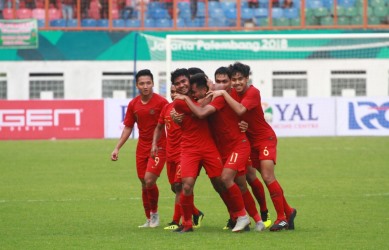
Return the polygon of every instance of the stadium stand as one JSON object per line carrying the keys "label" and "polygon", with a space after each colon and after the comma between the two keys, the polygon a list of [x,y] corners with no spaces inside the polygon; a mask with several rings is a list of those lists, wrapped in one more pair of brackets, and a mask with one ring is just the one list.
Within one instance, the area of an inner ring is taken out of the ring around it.
{"label": "stadium stand", "polygon": [[[278,5],[272,6],[273,1],[265,0],[258,0],[258,7],[249,6],[246,0],[211,1],[203,0],[198,0],[196,13],[193,17],[194,11],[189,1],[178,0],[172,2],[177,5],[172,8],[165,1],[150,1],[137,0],[138,5],[133,7],[131,17],[128,13],[123,16],[122,6],[115,0],[82,0],[75,6],[76,20],[65,26],[75,28],[79,26],[88,28],[109,29],[117,27],[125,28],[170,29],[195,28],[199,30],[204,30],[218,28],[222,30],[232,28],[239,29],[238,24],[254,30],[273,27],[277,29],[311,29],[324,28],[341,29],[347,26],[358,28],[372,28],[389,29],[389,0],[294,0],[291,6]],[[11,0],[10,7],[3,9],[3,18],[7,20],[14,19],[34,18],[39,20],[39,27],[50,29],[50,27],[63,27],[56,24],[52,25],[50,21],[62,18],[60,1],[42,0],[37,0],[34,8],[27,8],[23,1]],[[108,19],[108,24],[112,21],[113,25],[107,25],[106,21],[96,22],[101,19]],[[49,27],[46,27],[45,17],[48,18]],[[304,15],[306,20],[300,20]],[[244,24],[254,24],[249,26]],[[97,21],[93,22],[88,19]]]}
{"label": "stadium stand", "polygon": [[31,9],[23,8],[21,9],[17,9],[16,12],[16,17],[19,19],[28,19],[32,18],[32,13]]}

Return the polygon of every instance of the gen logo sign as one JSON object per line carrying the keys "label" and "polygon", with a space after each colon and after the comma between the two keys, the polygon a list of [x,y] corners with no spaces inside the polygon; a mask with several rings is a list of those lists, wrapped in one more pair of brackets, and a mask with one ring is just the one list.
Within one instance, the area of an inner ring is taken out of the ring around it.
{"label": "gen logo sign", "polygon": [[13,109],[5,110],[0,110],[0,127],[32,127],[59,126],[60,120],[61,115],[69,115],[69,114],[74,116],[74,125],[78,127],[81,125],[81,114],[82,110],[74,109],[26,109],[28,110],[19,109],[11,110]]}
{"label": "gen logo sign", "polygon": [[103,100],[73,101],[62,101],[0,101],[0,139],[6,140],[19,139],[51,139],[56,138],[60,139],[71,138],[104,138],[104,104]]}

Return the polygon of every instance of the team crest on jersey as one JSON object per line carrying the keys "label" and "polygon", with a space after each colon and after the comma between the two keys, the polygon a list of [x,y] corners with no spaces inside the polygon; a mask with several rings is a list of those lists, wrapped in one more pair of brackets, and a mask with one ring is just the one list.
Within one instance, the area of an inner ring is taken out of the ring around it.
{"label": "team crest on jersey", "polygon": [[155,113],[155,110],[154,109],[150,109],[149,113],[152,115],[156,114]]}

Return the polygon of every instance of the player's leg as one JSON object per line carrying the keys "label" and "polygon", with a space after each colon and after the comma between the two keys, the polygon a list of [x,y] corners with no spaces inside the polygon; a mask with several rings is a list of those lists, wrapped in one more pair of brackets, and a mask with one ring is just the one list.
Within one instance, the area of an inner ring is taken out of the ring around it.
{"label": "player's leg", "polygon": [[179,231],[182,232],[188,232],[193,231],[192,217],[193,209],[194,196],[193,195],[193,189],[196,181],[196,177],[184,177],[186,178],[182,178],[182,191],[180,195],[180,201],[182,212],[182,220],[183,228]]}
{"label": "player's leg", "polygon": [[224,167],[222,173],[221,178],[224,188],[224,192],[226,192],[229,197],[228,202],[230,202],[228,206],[230,207],[232,212],[233,216],[237,218],[237,222],[235,226],[232,230],[233,232],[242,231],[250,222],[250,221],[246,213],[244,201],[240,190],[238,185],[234,182],[235,176],[237,172],[235,169],[229,168]]}
{"label": "player's leg", "polygon": [[138,178],[139,179],[141,183],[142,197],[142,202],[146,218],[146,222],[142,225],[139,226],[139,228],[146,228],[150,227],[150,205],[147,192],[145,180],[144,179],[147,166],[148,158],[149,157],[142,157],[137,154],[136,157],[136,166]]}
{"label": "player's leg", "polygon": [[167,161],[166,163],[167,171],[167,175],[169,183],[170,183],[172,192],[175,193],[174,207],[173,212],[173,216],[172,221],[163,229],[170,230],[174,230],[178,228],[179,226],[181,215],[181,210],[179,202],[179,196],[182,189],[182,184],[180,179],[179,183],[176,179],[177,166],[179,166],[180,165],[173,161]]}
{"label": "player's leg", "polygon": [[262,231],[266,228],[258,212],[254,199],[252,195],[248,189],[245,174],[244,172],[236,176],[235,181],[239,187],[242,195],[246,211],[247,211],[249,215],[255,222],[255,231]]}
{"label": "player's leg", "polygon": [[154,228],[155,227],[159,226],[158,202],[159,196],[159,190],[156,182],[159,177],[162,170],[165,164],[166,160],[165,156],[164,152],[158,152],[158,156],[153,158],[149,158],[145,175],[145,181],[147,192],[147,196],[149,200],[150,208],[150,227]]}
{"label": "player's leg", "polygon": [[252,193],[256,199],[259,205],[260,209],[260,214],[263,221],[267,229],[271,224],[271,220],[269,216],[266,199],[264,189],[264,187],[261,182],[257,176],[256,171],[257,173],[257,169],[251,166],[247,167],[246,179],[248,184],[250,185]]}
{"label": "player's leg", "polygon": [[251,153],[250,158],[247,164],[247,170],[246,177],[247,181],[251,188],[252,192],[258,203],[260,208],[261,217],[266,227],[270,227],[271,223],[270,217],[269,217],[264,187],[261,182],[257,176],[257,171],[260,172],[260,166],[259,153],[256,149],[251,149]]}

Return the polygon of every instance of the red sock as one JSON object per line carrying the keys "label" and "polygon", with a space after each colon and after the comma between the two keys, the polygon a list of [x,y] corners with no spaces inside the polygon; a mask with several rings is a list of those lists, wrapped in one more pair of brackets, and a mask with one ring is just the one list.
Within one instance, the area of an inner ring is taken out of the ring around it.
{"label": "red sock", "polygon": [[234,216],[237,217],[246,215],[245,207],[242,195],[240,190],[238,186],[234,183],[235,184],[228,188],[227,192],[229,196],[228,202],[229,200],[229,207],[231,207],[231,210]]}
{"label": "red sock", "polygon": [[200,212],[197,208],[197,206],[196,208],[194,204],[193,207],[193,215],[199,215],[200,213]]}
{"label": "red sock", "polygon": [[142,190],[142,200],[145,213],[146,216],[149,220],[150,218],[150,206],[146,188],[145,188],[143,189]]}
{"label": "red sock", "polygon": [[244,202],[245,207],[249,215],[253,218],[255,222],[262,220],[260,215],[259,215],[254,199],[248,189],[246,192],[242,194],[242,195]]}
{"label": "red sock", "polygon": [[284,195],[283,189],[281,187],[283,200],[284,212],[285,214],[287,219],[289,218],[292,212],[292,209],[287,202]]}
{"label": "red sock", "polygon": [[158,209],[158,205],[159,191],[157,186],[156,184],[151,187],[147,188],[147,196],[149,201],[150,207],[150,209],[152,213],[156,213]]}
{"label": "red sock", "polygon": [[282,190],[277,180],[275,180],[267,186],[272,200],[274,206],[277,213],[277,220],[286,220],[285,213],[284,214],[283,197]]}
{"label": "red sock", "polygon": [[182,193],[181,192],[180,199],[182,210],[183,216],[183,220],[182,222],[185,227],[192,227],[192,222],[193,204],[193,194],[188,196],[187,196]]}
{"label": "red sock", "polygon": [[227,192],[225,191],[223,192],[222,192],[219,194],[222,200],[226,206],[227,209],[230,216],[230,218],[234,219],[234,217],[231,211],[232,211],[230,207],[229,206],[229,198],[230,198]]}
{"label": "red sock", "polygon": [[264,188],[262,184],[258,178],[257,178],[252,182],[248,184],[252,187],[251,188],[252,192],[256,199],[259,204],[261,213],[262,212],[264,212],[268,210],[265,195]]}
{"label": "red sock", "polygon": [[181,216],[181,207],[179,203],[175,203],[174,208],[173,221],[177,223],[178,224],[179,224]]}

